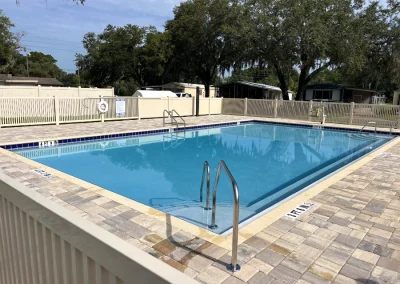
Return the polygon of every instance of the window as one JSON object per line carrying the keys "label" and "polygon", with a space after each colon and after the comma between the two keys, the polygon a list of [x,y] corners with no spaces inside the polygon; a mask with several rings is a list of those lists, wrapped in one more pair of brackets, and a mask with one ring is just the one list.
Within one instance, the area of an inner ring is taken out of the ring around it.
{"label": "window", "polygon": [[331,100],[332,98],[332,90],[315,90],[314,93],[314,99],[319,100]]}

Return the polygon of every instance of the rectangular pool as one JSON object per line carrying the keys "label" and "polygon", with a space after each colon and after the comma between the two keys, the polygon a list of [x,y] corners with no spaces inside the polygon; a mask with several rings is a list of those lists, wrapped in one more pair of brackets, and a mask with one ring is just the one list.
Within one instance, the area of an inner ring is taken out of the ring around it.
{"label": "rectangular pool", "polygon": [[[205,210],[205,198],[200,203],[200,185],[204,161],[209,161],[211,172],[211,191],[219,161],[224,160],[238,183],[240,198],[240,221],[243,222],[353,161],[388,142],[393,137],[389,136],[346,131],[317,129],[308,127],[255,123],[241,125],[197,130],[99,141],[68,144],[46,148],[39,148],[16,150],[18,154],[159,210],[220,234],[226,232],[232,227],[233,211],[233,199],[232,188],[226,175],[222,172],[217,194],[216,223],[218,227],[212,230],[208,228],[211,222],[211,210]],[[203,197],[207,196],[204,189]]]}

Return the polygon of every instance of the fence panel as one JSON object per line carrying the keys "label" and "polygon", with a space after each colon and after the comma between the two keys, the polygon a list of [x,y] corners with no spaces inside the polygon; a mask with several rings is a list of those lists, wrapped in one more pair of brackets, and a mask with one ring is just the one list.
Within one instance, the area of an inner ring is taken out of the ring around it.
{"label": "fence panel", "polygon": [[[137,118],[138,116],[138,98],[134,97],[115,97],[113,98],[109,97],[107,98],[103,98],[108,104],[108,111],[105,113],[104,118],[106,120],[111,120],[126,119]],[[125,102],[125,115],[123,115],[119,114],[117,117],[117,100],[121,100]]]}
{"label": "fence panel", "polygon": [[143,118],[150,118],[163,117],[163,112],[166,108],[168,111],[168,99],[152,98],[140,98],[140,107],[139,105],[140,111],[140,117]]}
{"label": "fence panel", "polygon": [[390,127],[398,119],[399,115],[400,106],[384,105],[376,105],[358,104],[354,104],[353,119],[353,124],[359,125],[363,125],[369,121],[375,121],[378,127]]}
{"label": "fence panel", "polygon": [[350,104],[342,103],[325,103],[323,104],[326,117],[326,122],[332,123],[343,124],[349,124],[351,116],[351,106]]}
{"label": "fence panel", "polygon": [[54,99],[52,98],[0,98],[0,122],[2,126],[20,125],[41,124],[48,124],[55,123],[55,114]]}
{"label": "fence panel", "polygon": [[304,120],[308,120],[310,116],[309,117],[310,111],[310,106],[309,102],[298,101],[286,101],[280,100],[278,101],[277,110],[277,117],[282,118],[293,119]]}
{"label": "fence panel", "polygon": [[112,283],[117,284],[140,283],[165,284],[194,284],[198,282],[151,256],[145,252],[120,239],[91,222],[84,219],[75,213],[69,210],[24,186],[3,173],[0,173],[0,284],[24,284],[29,283],[36,284],[47,283],[70,284],[74,283],[97,284]]}
{"label": "fence panel", "polygon": [[223,99],[222,106],[222,114],[240,115],[244,115],[245,101],[245,99]]}
{"label": "fence panel", "polygon": [[89,98],[91,99],[75,98],[59,98],[59,119],[60,123],[67,122],[90,121],[97,121],[101,120],[101,118],[97,108],[97,105],[100,99],[95,99]]}
{"label": "fence panel", "polygon": [[275,100],[264,100],[248,99],[247,104],[247,115],[252,116],[270,117],[274,117],[274,108]]}
{"label": "fence panel", "polygon": [[169,110],[175,109],[181,116],[189,116],[193,115],[193,99],[189,98],[169,98]]}

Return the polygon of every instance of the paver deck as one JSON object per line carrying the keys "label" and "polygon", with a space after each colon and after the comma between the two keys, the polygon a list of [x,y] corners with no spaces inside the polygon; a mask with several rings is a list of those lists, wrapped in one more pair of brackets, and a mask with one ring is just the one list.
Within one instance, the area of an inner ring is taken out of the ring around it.
{"label": "paver deck", "polygon": [[[89,188],[85,188],[60,176],[48,180],[30,171],[36,166],[26,162],[20,157],[4,150],[0,150],[0,170],[10,176],[59,204],[67,208],[166,263],[204,283],[302,283],[400,283],[400,144],[398,139],[385,151],[386,155],[375,155],[351,170],[345,170],[339,179],[310,199],[317,204],[316,208],[305,213],[295,220],[283,216],[239,245],[239,261],[242,270],[233,274],[226,270],[226,265],[230,263],[230,250],[173,226],[166,215],[165,221],[153,217],[133,209],[116,200],[112,200]],[[56,126],[41,126],[6,129],[0,129],[0,144],[4,143],[61,137],[70,137],[98,133],[112,133],[142,129],[162,128],[161,119],[151,120],[66,125]],[[247,117],[223,116],[207,116],[198,118],[186,118],[190,124],[203,124],[252,119]]]}

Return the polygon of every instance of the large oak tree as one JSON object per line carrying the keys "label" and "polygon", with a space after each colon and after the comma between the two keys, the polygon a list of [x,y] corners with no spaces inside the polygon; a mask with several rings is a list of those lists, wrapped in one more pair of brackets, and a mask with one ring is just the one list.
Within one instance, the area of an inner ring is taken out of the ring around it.
{"label": "large oak tree", "polygon": [[170,35],[171,43],[173,47],[174,56],[181,66],[182,69],[189,73],[193,72],[205,86],[205,93],[207,98],[209,95],[209,88],[219,71],[220,71],[234,64],[240,53],[243,29],[242,20],[244,16],[242,6],[238,1],[224,0],[190,0],[182,3],[174,9],[174,19],[166,22],[166,30]]}

